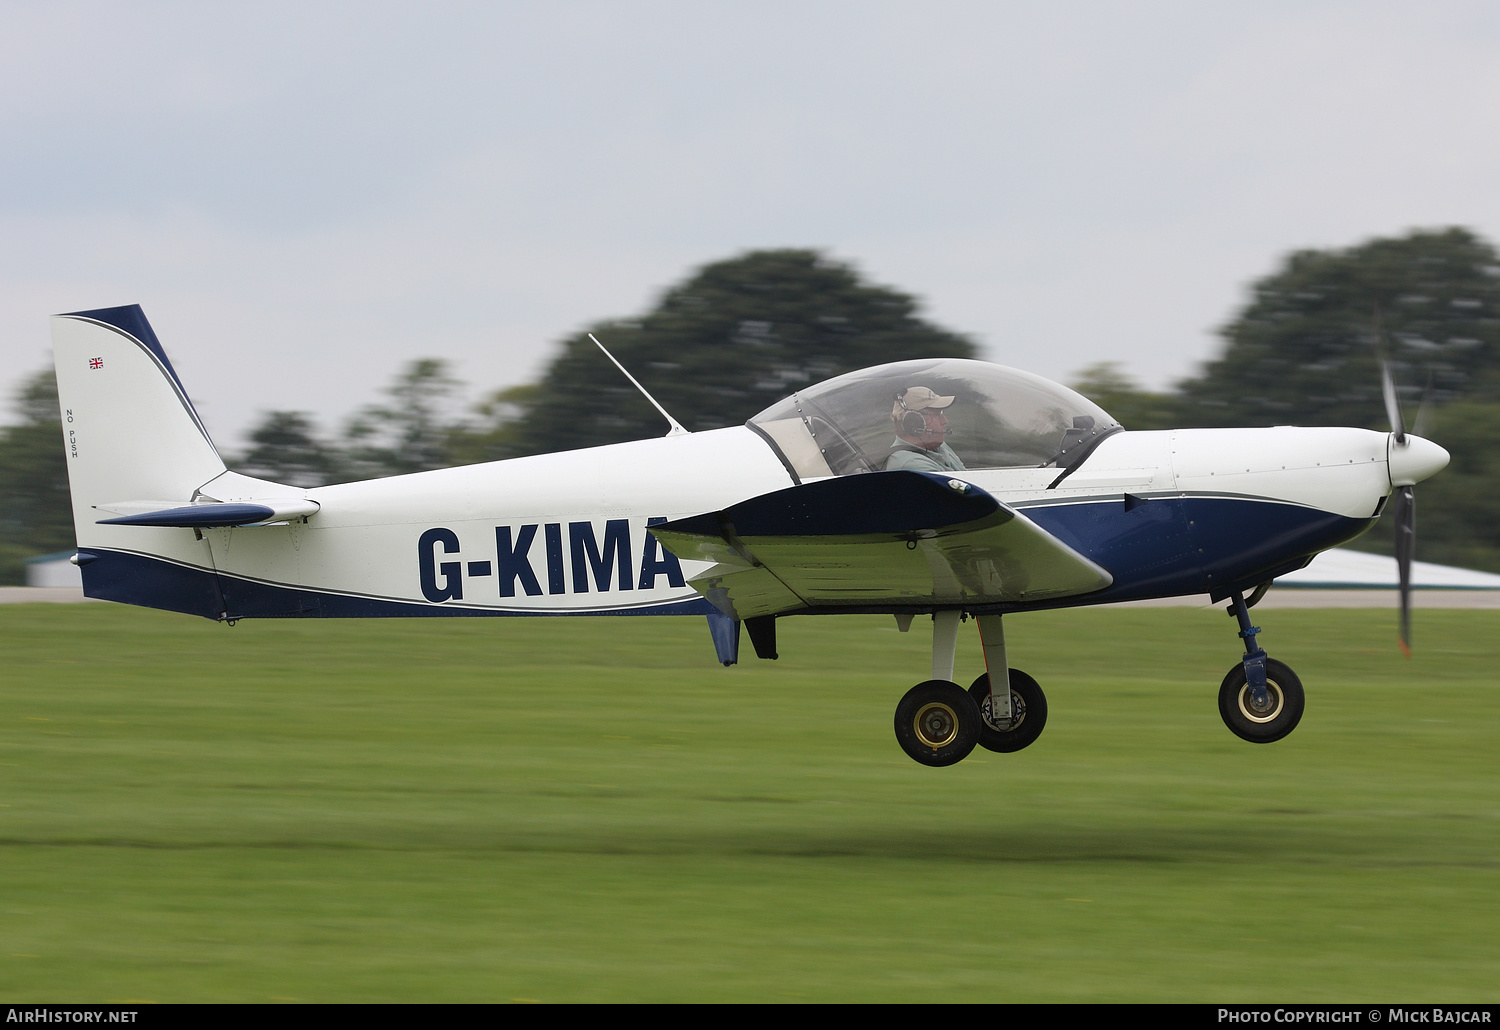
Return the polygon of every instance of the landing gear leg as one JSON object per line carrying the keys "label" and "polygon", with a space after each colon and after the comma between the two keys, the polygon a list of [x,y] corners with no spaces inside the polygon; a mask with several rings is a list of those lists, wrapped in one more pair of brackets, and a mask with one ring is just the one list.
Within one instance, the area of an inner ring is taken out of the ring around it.
{"label": "landing gear leg", "polygon": [[957,638],[961,613],[957,611],[940,611],[933,614],[932,680],[953,680]]}
{"label": "landing gear leg", "polygon": [[1242,662],[1230,669],[1220,687],[1219,704],[1221,716],[1228,728],[1244,740],[1259,743],[1267,743],[1282,739],[1296,727],[1303,713],[1305,698],[1300,680],[1288,666],[1269,657],[1256,641],[1260,628],[1251,624],[1247,604],[1241,593],[1236,592],[1227,613],[1237,619],[1246,650]]}

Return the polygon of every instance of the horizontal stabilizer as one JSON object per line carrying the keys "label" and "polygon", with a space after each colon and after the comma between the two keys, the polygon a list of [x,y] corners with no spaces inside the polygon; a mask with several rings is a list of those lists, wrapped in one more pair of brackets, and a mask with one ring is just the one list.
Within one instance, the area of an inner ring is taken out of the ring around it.
{"label": "horizontal stabilizer", "polygon": [[903,470],[824,480],[757,496],[718,512],[692,516],[652,527],[653,535],[678,558],[716,563],[690,583],[721,609],[742,619],[803,609],[872,609],[1017,603],[1094,592],[1112,584],[1111,574],[975,485],[940,475]]}
{"label": "horizontal stabilizer", "polygon": [[[98,520],[98,524],[161,527],[198,528],[249,526],[306,517],[316,512],[320,506],[315,502],[298,498],[288,498],[262,502],[213,502],[161,508],[124,515],[115,518]],[[105,510],[139,506],[121,503],[117,505],[99,505]]]}

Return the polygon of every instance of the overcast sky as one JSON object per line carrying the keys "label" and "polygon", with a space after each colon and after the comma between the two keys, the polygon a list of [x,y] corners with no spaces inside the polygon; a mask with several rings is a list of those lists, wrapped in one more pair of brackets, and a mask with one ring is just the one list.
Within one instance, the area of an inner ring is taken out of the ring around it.
{"label": "overcast sky", "polygon": [[1063,380],[1090,363],[1113,359],[1150,386],[1191,374],[1253,282],[1293,249],[1339,247],[1413,228],[1461,224],[1500,240],[1500,3],[1215,3],[667,2],[423,3],[53,3],[0,2],[0,389],[50,362],[47,314],[140,302],[220,445],[233,449],[261,410],[306,409],[332,430],[415,356],[449,357],[461,377],[484,390],[534,379],[560,337],[594,320],[638,313],[695,266],[757,247],[817,246],[924,300],[929,318],[976,338],[989,358]]}

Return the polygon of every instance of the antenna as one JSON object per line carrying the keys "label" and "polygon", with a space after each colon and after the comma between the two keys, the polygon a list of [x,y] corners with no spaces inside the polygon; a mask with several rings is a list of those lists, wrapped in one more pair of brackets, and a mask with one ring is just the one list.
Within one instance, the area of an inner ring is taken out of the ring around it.
{"label": "antenna", "polygon": [[690,433],[666,411],[620,362],[614,357],[594,335],[590,332],[588,336],[610,360],[669,423],[670,427],[667,437],[686,435]]}

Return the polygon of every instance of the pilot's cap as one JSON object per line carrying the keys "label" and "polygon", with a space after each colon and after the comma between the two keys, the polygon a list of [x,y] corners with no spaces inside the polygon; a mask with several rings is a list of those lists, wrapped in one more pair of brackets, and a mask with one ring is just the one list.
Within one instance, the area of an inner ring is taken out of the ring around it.
{"label": "pilot's cap", "polygon": [[954,402],[956,396],[942,396],[927,387],[918,386],[909,388],[899,395],[892,412],[892,418],[899,420],[904,413],[932,409],[944,409]]}

